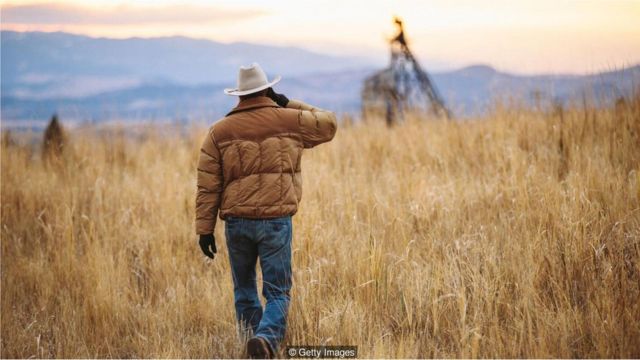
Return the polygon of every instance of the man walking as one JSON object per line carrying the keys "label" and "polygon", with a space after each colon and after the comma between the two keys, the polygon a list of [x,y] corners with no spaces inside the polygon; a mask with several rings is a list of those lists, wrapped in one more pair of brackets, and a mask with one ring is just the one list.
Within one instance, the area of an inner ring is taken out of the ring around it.
{"label": "man walking", "polygon": [[[225,221],[225,233],[233,277],[236,316],[242,331],[253,335],[247,343],[247,354],[253,358],[269,358],[274,356],[285,333],[292,281],[291,264],[292,217],[296,212],[302,194],[301,169],[302,150],[332,140],[337,128],[335,114],[273,92],[272,86],[279,81],[280,77],[270,82],[258,64],[249,66],[240,68],[236,89],[225,89],[226,94],[241,97],[238,105],[224,118],[211,127],[202,145],[198,165],[196,208],[196,231],[200,236],[199,244],[205,255],[213,259],[216,252],[214,231],[217,215]],[[267,304],[263,310],[257,291],[256,278],[256,263],[259,258],[263,280],[263,294]]]}

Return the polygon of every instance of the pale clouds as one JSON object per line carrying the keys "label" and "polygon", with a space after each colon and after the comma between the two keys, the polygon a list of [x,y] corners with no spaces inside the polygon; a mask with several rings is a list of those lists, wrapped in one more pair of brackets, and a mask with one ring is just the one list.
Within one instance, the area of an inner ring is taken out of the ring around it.
{"label": "pale clouds", "polygon": [[388,40],[395,34],[391,16],[397,15],[403,18],[412,48],[421,59],[446,69],[477,63],[487,63],[506,71],[529,73],[552,72],[584,73],[632,65],[640,62],[640,0],[341,0],[318,0],[310,1],[288,0],[73,0],[26,0],[19,3],[15,0],[2,7],[2,29],[21,31],[61,31],[96,36],[123,38],[135,36],[150,37],[180,35],[214,40],[226,43],[240,41],[255,43],[300,47],[336,55],[357,55],[386,61]]}
{"label": "pale clouds", "polygon": [[230,23],[257,18],[265,14],[264,10],[231,8],[222,6],[187,4],[148,5],[140,4],[120,4],[108,6],[88,6],[72,3],[44,3],[40,4],[15,5],[11,4],[2,6],[2,24],[29,25],[122,25],[185,24]]}

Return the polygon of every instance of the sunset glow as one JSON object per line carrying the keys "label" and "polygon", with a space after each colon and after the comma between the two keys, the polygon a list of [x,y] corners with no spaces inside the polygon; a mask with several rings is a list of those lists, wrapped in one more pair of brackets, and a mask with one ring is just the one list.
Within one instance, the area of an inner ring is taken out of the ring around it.
{"label": "sunset glow", "polygon": [[393,35],[392,16],[397,15],[403,17],[411,44],[421,59],[437,69],[449,69],[476,63],[490,64],[502,70],[523,73],[585,73],[628,66],[640,62],[640,0],[556,0],[512,1],[500,0],[474,1],[470,0],[454,1],[441,0],[419,1],[345,1],[330,0],[309,2],[278,0],[267,2],[247,0],[218,2],[202,1],[116,1],[101,0],[97,1],[2,1],[2,29],[24,31],[62,31],[81,34],[119,38],[137,36],[147,37],[181,35],[225,42],[243,41],[256,43],[295,46],[332,54],[357,55],[386,60],[386,40]]}

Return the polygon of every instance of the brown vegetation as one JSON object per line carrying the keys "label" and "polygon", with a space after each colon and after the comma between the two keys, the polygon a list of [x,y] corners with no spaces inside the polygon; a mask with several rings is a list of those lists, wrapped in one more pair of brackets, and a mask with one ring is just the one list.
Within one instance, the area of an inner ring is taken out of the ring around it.
{"label": "brown vegetation", "polygon": [[53,115],[49,123],[44,132],[42,146],[42,156],[45,161],[58,161],[62,157],[67,141],[66,133],[59,121],[57,115]]}
{"label": "brown vegetation", "polygon": [[[295,279],[287,344],[358,345],[360,357],[640,357],[640,106],[635,102],[609,110],[565,109],[551,113],[503,110],[480,122],[410,121],[388,130],[382,125],[342,127],[333,142],[306,153],[303,163],[304,191],[302,207],[294,219],[294,257]],[[196,160],[204,129],[194,129],[189,136],[164,137],[151,133],[137,141],[121,135],[109,138],[71,133],[73,158],[54,170],[48,169],[22,145],[2,147],[2,294],[1,357],[242,357],[235,330],[232,287],[222,227],[218,224],[218,257],[210,263],[199,251],[193,229]]]}

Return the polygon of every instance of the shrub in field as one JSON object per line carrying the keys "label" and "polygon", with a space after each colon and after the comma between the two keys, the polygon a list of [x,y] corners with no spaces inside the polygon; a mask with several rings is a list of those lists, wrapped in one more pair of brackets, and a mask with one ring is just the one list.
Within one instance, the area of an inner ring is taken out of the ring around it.
{"label": "shrub in field", "polygon": [[57,115],[54,114],[44,132],[42,146],[42,157],[46,160],[56,160],[61,158],[65,149],[68,139],[66,133],[58,119]]}

